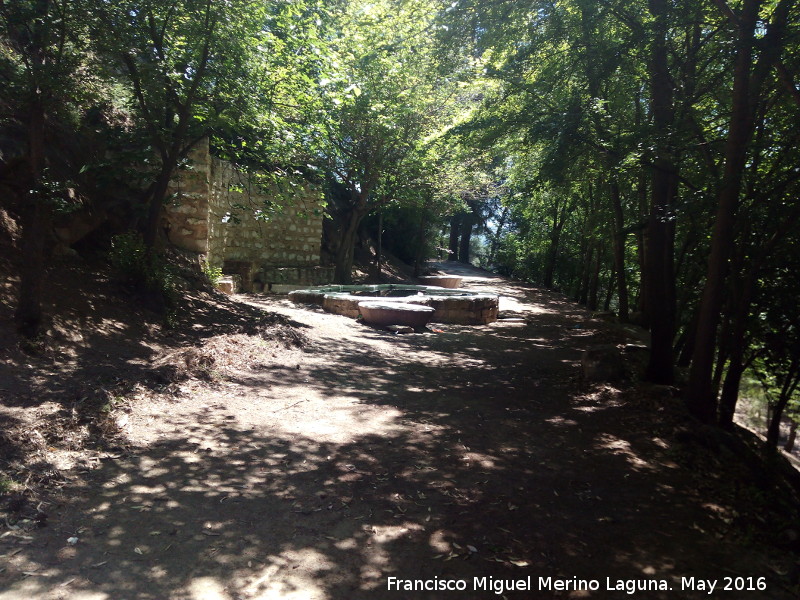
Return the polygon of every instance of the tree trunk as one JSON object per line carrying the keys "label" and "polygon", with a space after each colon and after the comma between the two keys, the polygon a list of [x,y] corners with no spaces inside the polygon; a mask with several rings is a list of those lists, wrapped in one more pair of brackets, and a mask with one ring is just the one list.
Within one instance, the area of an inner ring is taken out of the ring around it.
{"label": "tree trunk", "polygon": [[449,252],[447,260],[450,261],[455,261],[459,260],[459,239],[461,231],[461,223],[465,213],[459,213],[452,216],[450,220],[450,231],[448,248]]}
{"label": "tree trunk", "polygon": [[738,18],[739,30],[735,63],[731,115],[725,150],[725,165],[712,234],[706,281],[703,291],[699,311],[697,333],[686,396],[689,410],[702,421],[708,423],[715,422],[717,415],[717,400],[712,380],[718,326],[728,268],[728,261],[734,245],[734,229],[748,147],[754,128],[753,109],[751,102],[751,72],[753,61],[754,35],[761,1],[757,0],[746,0]]}
{"label": "tree trunk", "polygon": [[610,311],[610,306],[614,291],[615,287],[615,273],[613,267],[609,273],[608,284],[603,309],[606,312]]}
{"label": "tree trunk", "polygon": [[[638,293],[637,310],[641,313],[640,324],[641,326],[649,329],[650,325],[649,314],[649,308],[647,304],[647,267],[645,229],[640,227],[636,233],[637,247],[637,254],[640,277],[640,284]],[[647,181],[647,174],[643,168],[637,188],[637,197],[639,204],[639,215],[642,219],[648,214]]]}
{"label": "tree trunk", "polygon": [[502,231],[508,217],[510,210],[508,206],[505,206],[502,212],[495,232],[491,244],[488,260],[490,265],[494,265],[494,263],[501,238]]}
{"label": "tree trunk", "polygon": [[598,305],[598,297],[600,273],[602,264],[602,259],[603,251],[602,246],[598,244],[594,265],[589,286],[589,291],[588,295],[587,308],[593,311],[597,309]]}
{"label": "tree trunk", "polygon": [[352,271],[354,259],[354,250],[359,226],[365,215],[363,210],[355,209],[351,209],[347,216],[347,220],[340,239],[335,259],[334,279],[337,284],[348,285],[352,283]]}
{"label": "tree trunk", "polygon": [[383,211],[381,210],[378,216],[378,228],[377,232],[376,253],[375,268],[377,276],[380,276],[381,272],[382,254],[382,244],[383,222]]}
{"label": "tree trunk", "polygon": [[[723,335],[719,337],[718,350],[716,354],[716,360],[712,375],[712,381],[711,385],[712,393],[715,398],[718,396],[726,366],[729,360],[730,350],[731,352],[729,335],[728,331],[723,331]],[[727,329],[727,324],[725,329]]]}
{"label": "tree trunk", "polygon": [[545,255],[545,263],[542,283],[545,288],[549,289],[553,289],[554,276],[558,246],[558,235],[553,233],[551,237],[549,245]]}
{"label": "tree trunk", "polygon": [[798,427],[798,422],[793,420],[790,427],[790,431],[785,446],[784,444],[784,449],[788,454],[793,452],[796,440]]}
{"label": "tree trunk", "polygon": [[147,210],[142,232],[144,244],[149,251],[154,248],[158,239],[159,229],[161,222],[162,211],[168,192],[170,182],[172,178],[174,161],[168,159],[164,161],[155,181],[150,195],[147,201]]}
{"label": "tree trunk", "polygon": [[768,427],[766,443],[767,447],[776,450],[780,435],[780,426],[785,408],[800,383],[800,373],[798,373],[798,367],[800,367],[800,359],[795,358],[790,366],[777,403],[775,404]]}
{"label": "tree trunk", "polygon": [[425,245],[425,234],[427,226],[426,211],[423,209],[420,210],[420,218],[416,238],[416,247],[414,265],[414,277],[419,277],[421,274],[422,261],[424,260]]}
{"label": "tree trunk", "polygon": [[31,107],[28,126],[28,164],[30,171],[30,188],[33,192],[29,198],[23,199],[22,217],[21,221],[22,229],[21,249],[23,261],[20,270],[20,286],[15,318],[18,331],[23,337],[32,338],[39,334],[43,317],[42,308],[46,242],[49,231],[50,212],[41,195],[41,177],[44,164],[44,152],[45,120],[44,109],[40,102],[34,101]]}
{"label": "tree trunk", "polygon": [[677,362],[677,367],[688,367],[690,364],[693,351],[698,315],[696,310],[688,326],[685,330],[683,335],[685,339],[683,340],[681,350]]}
{"label": "tree trunk", "polygon": [[579,304],[586,306],[588,302],[591,275],[592,271],[591,267],[594,253],[594,245],[591,241],[587,246],[587,250],[584,256],[580,287],[578,294],[578,300]]}
{"label": "tree trunk", "polygon": [[582,243],[584,242],[585,253],[583,257],[582,273],[579,294],[579,303],[588,307],[592,284],[593,266],[593,261],[595,253],[602,254],[601,245],[595,235],[595,223],[597,208],[597,204],[593,190],[593,186],[590,181],[587,186],[587,197],[589,209],[584,221],[581,235]]}
{"label": "tree trunk", "polygon": [[780,434],[780,424],[785,408],[800,384],[800,357],[793,357],[793,358],[787,369],[780,393],[778,401],[772,408],[771,416],[768,425],[766,446],[770,448],[776,449]]}
{"label": "tree trunk", "polygon": [[460,263],[470,264],[471,257],[470,254],[470,246],[472,233],[476,220],[476,216],[474,212],[469,212],[464,215],[461,225],[461,237],[459,247],[459,252],[458,259]]}
{"label": "tree trunk", "polygon": [[647,264],[648,310],[650,319],[651,345],[650,358],[646,373],[647,379],[655,383],[672,384],[674,376],[673,368],[674,306],[674,230],[672,206],[677,190],[677,179],[670,139],[670,133],[674,122],[672,81],[670,76],[666,41],[668,26],[668,15],[670,3],[666,0],[649,0],[649,8],[653,18],[653,33],[652,52],[649,65],[653,121],[657,139],[652,177],[652,185],[648,231]]}
{"label": "tree trunk", "polygon": [[742,351],[735,349],[730,358],[727,371],[722,388],[720,400],[720,409],[719,424],[723,427],[728,428],[732,427],[736,407],[738,399],[738,395],[742,376],[746,368],[743,362]]}
{"label": "tree trunk", "polygon": [[[579,241],[578,255],[579,259],[580,270],[576,279],[573,290],[572,297],[575,302],[581,302],[581,298],[587,269],[586,265],[587,261],[587,255],[589,251],[589,241],[586,235],[581,235]],[[585,225],[582,229],[585,230]]]}
{"label": "tree trunk", "polygon": [[663,166],[654,173],[653,212],[650,219],[648,246],[646,254],[648,259],[647,279],[649,320],[651,337],[651,352],[647,372],[647,379],[655,383],[670,384],[673,380],[673,341],[675,326],[674,299],[675,295],[674,288],[675,284],[672,260],[673,238],[673,229],[669,221],[669,206],[674,196],[674,179],[669,172],[661,171],[667,166]]}
{"label": "tree trunk", "polygon": [[613,238],[614,248],[614,266],[617,277],[618,317],[621,322],[627,322],[629,318],[628,289],[625,265],[625,246],[624,217],[621,199],[619,184],[615,177],[611,184],[611,192],[612,208],[614,216],[614,234]]}
{"label": "tree trunk", "polygon": [[[739,387],[742,375],[747,366],[744,362],[744,355],[747,344],[746,338],[748,314],[749,316],[758,270],[755,266],[738,282],[734,293],[737,297],[730,304],[734,306],[726,328],[729,332],[724,339],[724,348],[720,348],[720,355],[728,358],[729,363],[728,372],[723,386],[719,409],[719,424],[723,427],[731,427],[738,398]],[[712,381],[712,392],[715,396],[720,382],[715,375]]]}
{"label": "tree trunk", "polygon": [[440,231],[438,232],[436,248],[437,252],[437,257],[439,261],[449,260],[448,259],[449,254],[445,255],[446,250],[447,250],[444,246],[444,239],[448,236],[450,225],[449,227],[449,223],[443,223]]}
{"label": "tree trunk", "polygon": [[566,215],[567,209],[566,205],[559,209],[558,204],[554,211],[554,219],[549,238],[549,243],[545,257],[545,265],[543,277],[543,286],[549,289],[553,289],[555,271],[560,247],[560,239],[561,233],[566,222]]}

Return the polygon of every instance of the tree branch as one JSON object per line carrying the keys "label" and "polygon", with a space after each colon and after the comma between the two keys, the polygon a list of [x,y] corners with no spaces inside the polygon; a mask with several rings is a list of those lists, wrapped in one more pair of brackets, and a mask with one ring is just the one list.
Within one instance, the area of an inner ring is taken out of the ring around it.
{"label": "tree branch", "polygon": [[145,120],[146,126],[150,133],[154,144],[158,149],[163,160],[166,156],[166,147],[153,120],[152,114],[142,86],[140,75],[134,59],[128,52],[122,52],[121,57],[127,69],[134,88],[134,92],[144,116]]}
{"label": "tree branch", "polygon": [[783,62],[778,60],[775,65],[779,79],[794,102],[796,104],[800,107],[800,90],[798,90],[793,80],[791,75]]}
{"label": "tree branch", "polygon": [[718,7],[720,11],[732,24],[738,28],[742,22],[739,17],[727,3],[725,0],[713,0],[714,4]]}

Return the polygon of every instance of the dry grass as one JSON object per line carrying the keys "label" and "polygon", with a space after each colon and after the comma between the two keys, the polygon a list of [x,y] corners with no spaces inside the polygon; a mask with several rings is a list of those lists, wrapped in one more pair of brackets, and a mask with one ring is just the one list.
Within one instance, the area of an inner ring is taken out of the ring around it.
{"label": "dry grass", "polygon": [[209,381],[224,379],[237,372],[260,368],[284,348],[302,348],[308,344],[308,338],[280,315],[266,315],[262,321],[246,326],[241,333],[222,334],[209,337],[196,346],[169,351],[163,354],[153,362],[153,366],[165,383],[176,383],[190,379],[198,379]]}

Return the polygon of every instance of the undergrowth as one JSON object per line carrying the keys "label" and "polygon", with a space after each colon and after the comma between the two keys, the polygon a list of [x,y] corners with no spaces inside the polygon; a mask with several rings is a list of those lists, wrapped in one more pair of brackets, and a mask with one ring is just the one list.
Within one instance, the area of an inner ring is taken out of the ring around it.
{"label": "undergrowth", "polygon": [[163,305],[165,316],[165,323],[169,325],[175,318],[179,295],[177,282],[178,278],[176,271],[160,254],[153,249],[148,249],[140,235],[133,232],[127,232],[113,237],[109,259],[111,264],[123,280],[139,291],[154,297],[157,302]]}

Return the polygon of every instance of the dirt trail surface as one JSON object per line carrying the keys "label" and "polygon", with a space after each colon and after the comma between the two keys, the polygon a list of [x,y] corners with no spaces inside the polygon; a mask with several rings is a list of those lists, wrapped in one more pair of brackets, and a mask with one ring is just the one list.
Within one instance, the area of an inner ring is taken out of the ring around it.
{"label": "dirt trail surface", "polygon": [[[731,510],[702,487],[707,477],[684,463],[672,435],[680,425],[668,416],[654,429],[652,414],[660,407],[678,403],[667,388],[638,388],[635,392],[581,382],[580,356],[586,346],[628,341],[628,333],[603,323],[561,297],[471,268],[442,266],[465,277],[464,287],[501,294],[501,321],[485,327],[441,325],[438,332],[394,335],[340,316],[294,306],[284,298],[242,296],[244,302],[288,317],[309,342],[301,348],[273,349],[254,364],[205,381],[193,379],[134,404],[123,425],[129,442],[122,451],[100,453],[78,470],[47,509],[49,525],[0,537],[0,599],[207,599],[332,600],[430,598],[720,598],[791,599],[795,593],[771,552],[739,535]],[[464,587],[463,591],[408,590],[402,581],[389,590],[390,578],[423,581],[415,585]],[[755,589],[764,576],[767,591],[719,591],[738,576]],[[672,589],[630,593],[633,585],[655,581]],[[599,589],[574,591],[577,579]],[[225,351],[237,351],[234,338]]]}

